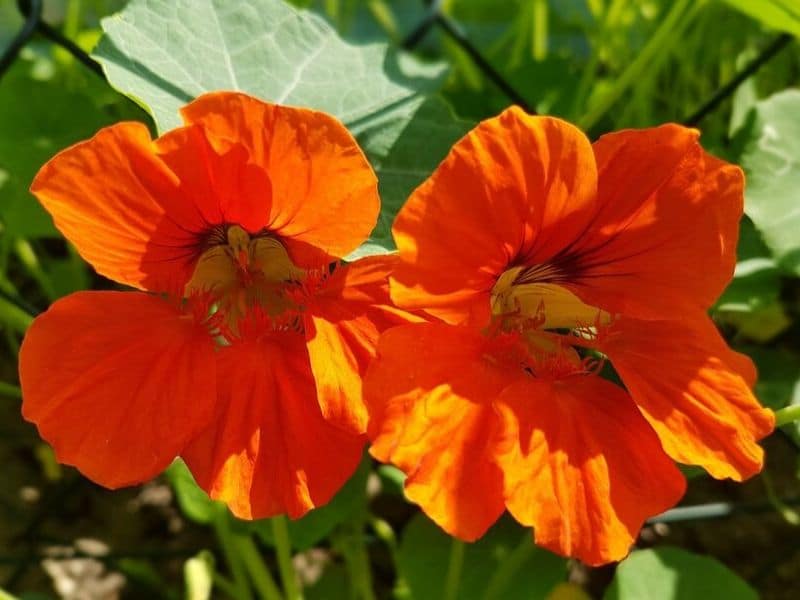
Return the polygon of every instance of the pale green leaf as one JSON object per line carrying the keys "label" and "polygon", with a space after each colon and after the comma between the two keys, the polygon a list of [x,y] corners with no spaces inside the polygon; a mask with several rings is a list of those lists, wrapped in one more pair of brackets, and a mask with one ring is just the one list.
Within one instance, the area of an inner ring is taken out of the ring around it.
{"label": "pale green leaf", "polygon": [[789,272],[800,276],[800,180],[800,90],[786,90],[756,104],[743,134],[748,136],[741,158],[747,177],[745,211],[762,235],[765,243],[769,247],[780,267]]}

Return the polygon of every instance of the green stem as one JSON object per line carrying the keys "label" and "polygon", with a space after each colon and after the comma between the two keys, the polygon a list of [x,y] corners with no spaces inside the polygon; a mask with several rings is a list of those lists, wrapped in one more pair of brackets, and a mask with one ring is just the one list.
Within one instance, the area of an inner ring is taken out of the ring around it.
{"label": "green stem", "polygon": [[364,527],[365,523],[363,518],[358,518],[352,524],[352,528],[345,540],[347,551],[348,560],[347,561],[356,594],[361,600],[374,600],[375,596],[373,590],[370,565],[368,555],[364,541]]}
{"label": "green stem", "polygon": [[446,576],[443,596],[443,600],[457,600],[458,594],[463,566],[465,549],[465,543],[456,538],[452,539],[449,561]]}
{"label": "green stem", "polygon": [[302,600],[303,596],[297,580],[292,561],[291,546],[286,517],[281,515],[271,519],[271,522],[281,578],[285,594],[287,600]]}
{"label": "green stem", "polygon": [[579,121],[583,129],[589,129],[597,123],[605,114],[622,96],[629,86],[635,83],[649,65],[652,59],[664,48],[686,9],[690,5],[690,0],[676,0],[656,31],[639,54],[623,73],[616,80],[614,86],[591,107],[586,115]]}
{"label": "green stem", "polygon": [[795,405],[791,405],[779,410],[775,411],[775,415],[776,427],[782,426],[800,420],[800,404]]}
{"label": "green stem", "polygon": [[17,597],[7,592],[2,589],[0,589],[0,600],[18,600]]}
{"label": "green stem", "polygon": [[55,299],[56,295],[54,287],[50,278],[43,268],[32,245],[25,238],[17,238],[13,244],[14,251],[21,264],[32,278],[35,280],[45,294],[51,301]]}
{"label": "green stem", "polygon": [[260,598],[264,600],[282,600],[282,596],[278,587],[263,560],[252,538],[248,535],[236,535],[237,549],[249,575],[256,591]]}
{"label": "green stem", "polygon": [[252,600],[252,595],[243,561],[237,550],[236,538],[230,527],[231,524],[226,505],[216,504],[214,509],[213,524],[218,539],[233,579],[233,585],[236,591],[235,600]]}
{"label": "green stem", "polygon": [[21,388],[15,385],[0,381],[0,395],[8,397],[20,399],[22,396]]}
{"label": "green stem", "polygon": [[484,600],[491,600],[497,598],[502,598],[505,591],[515,574],[530,557],[534,548],[530,533],[526,532],[520,542],[503,560],[500,565],[490,578],[483,596]]}
{"label": "green stem", "polygon": [[29,314],[11,302],[0,296],[0,321],[4,323],[14,330],[20,333],[24,333],[33,321],[33,317]]}
{"label": "green stem", "polygon": [[399,549],[396,535],[390,524],[386,521],[377,517],[370,517],[369,523],[378,539],[384,542],[388,549],[396,577],[393,593],[394,598],[404,598],[410,596],[410,590],[407,583],[403,577],[399,557]]}

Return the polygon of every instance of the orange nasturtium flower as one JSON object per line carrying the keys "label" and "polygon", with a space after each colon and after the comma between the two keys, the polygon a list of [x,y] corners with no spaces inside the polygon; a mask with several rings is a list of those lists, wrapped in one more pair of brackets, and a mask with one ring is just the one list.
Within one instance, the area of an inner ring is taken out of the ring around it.
{"label": "orange nasturtium flower", "polygon": [[363,243],[376,222],[379,206],[375,175],[354,139],[338,121],[323,113],[268,104],[243,94],[222,92],[204,95],[181,110],[185,124],[153,141],[143,123],[119,123],[58,154],[41,169],[31,188],[52,216],[57,227],[98,273],[142,292],[78,292],[56,302],[32,323],[19,355],[24,417],[35,423],[61,462],[74,465],[92,480],[111,488],[143,482],[161,472],[177,455],[184,458],[200,485],[244,519],[284,513],[296,517],[328,501],[355,469],[364,446],[367,415],[361,396],[361,376],[374,352],[380,327],[403,322],[401,313],[389,307],[388,274],[394,259],[376,257],[333,268],[333,264]]}
{"label": "orange nasturtium flower", "polygon": [[[704,467],[714,477],[741,480],[761,470],[763,455],[756,442],[772,430],[775,418],[750,393],[756,375],[750,360],[728,348],[706,313],[732,276],[743,197],[742,170],[706,154],[697,142],[697,131],[674,125],[608,134],[592,145],[578,129],[559,119],[529,116],[514,107],[480,125],[458,142],[436,172],[413,193],[393,224],[400,260],[390,280],[392,298],[399,307],[428,310],[447,322],[400,325],[383,333],[364,385],[373,455],[405,471],[407,496],[448,532],[465,540],[477,539],[507,509],[520,523],[533,527],[537,544],[594,565],[621,559],[628,551],[645,519],[676,504],[685,491],[685,479],[673,461]],[[613,365],[625,388],[598,375],[606,362]]]}

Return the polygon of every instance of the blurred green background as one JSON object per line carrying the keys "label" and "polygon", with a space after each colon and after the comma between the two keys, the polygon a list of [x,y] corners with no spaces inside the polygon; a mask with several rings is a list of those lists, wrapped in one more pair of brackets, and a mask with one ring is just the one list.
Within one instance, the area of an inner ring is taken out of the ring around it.
{"label": "blurred green background", "polygon": [[[740,71],[771,47],[776,52],[697,123],[707,150],[744,166],[748,181],[736,276],[712,313],[732,345],[753,357],[761,374],[756,390],[762,402],[775,409],[800,403],[800,43],[800,4],[795,0],[455,0],[441,2],[439,19],[422,32],[431,7],[416,0],[296,0],[292,3],[323,18],[350,46],[333,44],[327,67],[342,74],[320,84],[312,79],[288,92],[285,101],[331,110],[354,130],[378,172],[385,207],[381,222],[365,252],[391,247],[387,226],[408,192],[432,170],[453,142],[476,121],[495,114],[518,98],[537,111],[575,121],[594,138],[607,131],[689,120]],[[228,18],[220,27],[250,47],[233,58],[256,74],[243,87],[268,99],[286,78],[258,37],[281,0],[180,1],[47,0],[43,20],[88,52],[102,36],[101,19],[118,11],[131,18],[104,21],[107,37],[95,51],[112,84],[37,33],[0,81],[0,598],[258,598],[259,589],[251,574],[260,568],[278,572],[269,523],[239,523],[203,496],[179,462],[164,477],[137,489],[104,491],[53,460],[53,454],[21,418],[16,369],[20,340],[33,315],[57,298],[80,289],[112,287],[93,273],[59,235],[27,189],[36,170],[55,152],[113,122],[130,118],[149,122],[154,132],[167,127],[181,96],[227,85],[216,78],[212,60],[181,49],[181,36],[236,4],[262,19]],[[634,554],[618,566],[591,569],[533,548],[529,533],[505,518],[479,543],[467,546],[463,571],[457,574],[457,598],[582,599],[742,598],[795,599],[800,593],[800,425],[790,422],[765,441],[767,464],[763,474],[740,486],[694,473],[681,507],[645,526]],[[376,598],[442,599],[452,542],[403,499],[398,471],[366,462],[333,504],[289,526],[307,599],[371,598],[353,574],[366,561],[372,571],[367,584]],[[16,1],[0,0],[0,52],[24,25]],[[334,33],[303,15],[298,31],[309,39]],[[270,33],[277,49],[301,44],[296,31]],[[194,61],[208,72],[188,82],[171,76]],[[129,68],[140,57],[146,69]],[[166,93],[160,78],[175,84]]]}

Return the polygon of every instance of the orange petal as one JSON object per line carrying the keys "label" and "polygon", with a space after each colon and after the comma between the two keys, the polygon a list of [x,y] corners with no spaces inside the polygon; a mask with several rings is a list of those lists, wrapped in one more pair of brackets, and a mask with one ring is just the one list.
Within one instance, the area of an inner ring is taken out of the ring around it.
{"label": "orange petal", "polygon": [[380,461],[393,463],[407,474],[405,494],[447,532],[464,540],[473,540],[481,536],[504,510],[501,472],[492,461],[489,442],[497,420],[490,403],[509,382],[510,374],[483,358],[484,339],[476,330],[439,324],[412,324],[390,329],[380,339],[377,357],[367,373],[364,390],[370,413],[368,436],[372,439],[371,454]]}
{"label": "orange petal", "polygon": [[675,505],[685,492],[685,481],[679,470],[663,451],[656,436],[627,394],[619,387],[599,377],[580,375],[554,382],[528,378],[506,389],[496,402],[503,421],[502,433],[497,437],[497,460],[504,473],[506,504],[511,514],[523,524],[533,526],[536,543],[564,556],[575,557],[592,566],[619,560],[628,553],[645,519]]}
{"label": "orange petal", "polygon": [[211,421],[215,400],[215,375],[213,342],[206,329],[159,297],[134,292],[80,292],[60,299],[34,321],[27,333],[20,352],[20,376],[23,392],[23,416],[38,427],[40,435],[52,445],[60,462],[75,466],[89,478],[106,487],[115,488],[148,480],[162,471],[183,449],[187,441]]}
{"label": "orange petal", "polygon": [[388,276],[397,261],[397,256],[376,256],[362,259],[336,270],[319,294],[312,298],[304,314],[304,321],[308,350],[322,413],[328,421],[356,433],[365,433],[367,423],[367,411],[362,396],[362,379],[370,362],[373,358],[380,333],[391,326],[421,320],[420,318],[392,306],[388,288]]}
{"label": "orange petal", "polygon": [[182,454],[197,482],[212,498],[226,502],[235,515],[244,519],[258,519],[285,513],[296,519],[312,508],[326,504],[354,472],[360,460],[364,442],[363,437],[348,434],[326,422],[321,415],[302,335],[273,332],[260,340],[235,342],[219,353],[219,410],[214,421]]}
{"label": "orange petal", "polygon": [[518,260],[546,261],[585,229],[593,211],[596,186],[595,162],[588,139],[572,125],[554,118],[529,116],[517,108],[510,108],[495,118],[484,121],[458,142],[432,176],[416,189],[397,217],[392,231],[402,259],[392,279],[392,295],[398,305],[409,308],[445,308],[436,314],[452,323],[472,317],[481,320],[489,317],[489,292],[501,273]]}
{"label": "orange petal", "polygon": [[698,145],[698,131],[675,125],[650,129],[622,131],[604,136],[594,145],[598,168],[599,210],[593,223],[570,252],[579,275],[579,281],[570,288],[588,304],[633,317],[651,319],[669,318],[710,307],[733,276],[739,222],[743,209],[743,175],[741,169],[710,156]]}
{"label": "orange petal", "polygon": [[140,123],[126,122],[102,129],[91,139],[66,149],[45,164],[34,179],[31,189],[52,216],[56,226],[86,260],[101,274],[123,284],[155,291],[180,289],[190,277],[196,255],[195,249],[205,224],[198,217],[193,198],[179,194],[179,181],[164,162],[157,157],[147,127]]}
{"label": "orange petal", "polygon": [[260,232],[268,223],[271,200],[271,184],[268,176],[262,169],[249,162],[248,150],[240,144],[234,144],[219,153],[211,145],[203,129],[198,126],[189,126],[172,130],[156,140],[154,144],[158,155],[179,179],[179,195],[193,199],[195,206],[194,214],[187,216],[187,222],[200,220],[200,227],[206,231],[219,224],[237,224],[251,233]]}
{"label": "orange petal", "polygon": [[774,414],[760,405],[749,388],[755,376],[751,361],[729,349],[708,317],[702,315],[678,321],[643,321],[621,318],[600,342],[600,348],[609,358],[644,415],[658,434],[667,453],[678,462],[702,466],[714,477],[742,480],[760,471],[763,463],[763,451],[756,442],[771,432],[774,426]]}
{"label": "orange petal", "polygon": [[321,265],[348,254],[357,248],[369,235],[376,223],[380,206],[375,175],[355,140],[340,122],[327,114],[306,109],[274,105],[241,93],[216,92],[203,95],[182,109],[184,120],[189,124],[201,124],[220,149],[238,143],[248,150],[251,160],[267,173],[272,183],[272,199],[267,228],[281,237],[295,263],[303,267]]}

